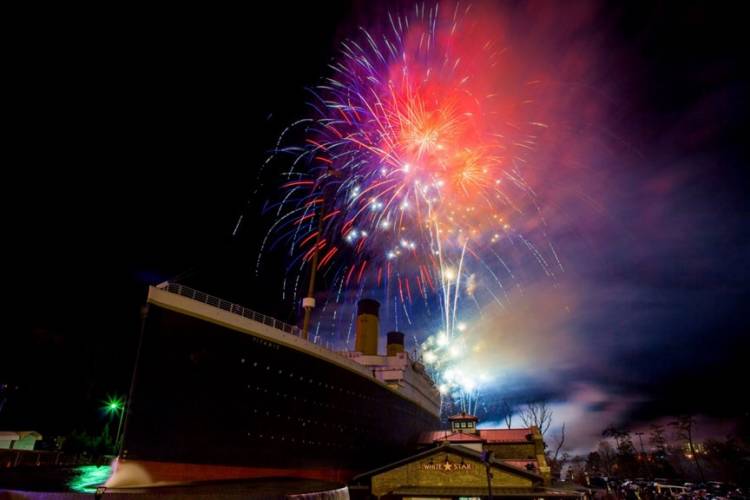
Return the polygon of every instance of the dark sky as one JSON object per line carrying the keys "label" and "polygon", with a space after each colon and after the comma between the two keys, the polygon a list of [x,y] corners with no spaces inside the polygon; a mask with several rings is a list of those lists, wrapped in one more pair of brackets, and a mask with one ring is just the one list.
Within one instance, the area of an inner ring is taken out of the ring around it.
{"label": "dark sky", "polygon": [[[17,385],[0,416],[0,428],[35,428],[45,433],[63,432],[76,425],[96,426],[98,400],[127,389],[138,330],[138,311],[149,285],[177,276],[285,320],[293,319],[276,293],[257,293],[252,271],[263,222],[257,217],[270,189],[263,188],[252,198],[257,171],[284,126],[307,113],[305,87],[318,83],[340,40],[375,14],[373,5],[345,2],[275,3],[245,11],[210,9],[66,11],[26,11],[7,17],[14,35],[5,72],[9,112],[4,185],[7,317],[0,358],[0,381]],[[540,394],[558,403],[560,416],[585,423],[590,416],[638,424],[679,412],[693,412],[721,424],[748,412],[748,400],[738,392],[749,352],[746,315],[748,267],[747,146],[741,129],[748,111],[747,71],[740,8],[706,2],[630,3],[620,6],[588,5],[591,15],[576,31],[563,34],[557,42],[583,44],[595,54],[589,80],[581,82],[603,106],[595,137],[600,155],[590,158],[592,200],[603,210],[574,223],[564,219],[552,233],[570,271],[560,286],[575,288],[575,318],[549,320],[569,333],[550,344],[568,346],[550,358],[536,348],[518,350],[518,368],[505,376],[497,392],[519,398]],[[502,2],[502,12],[532,26],[535,11],[552,13],[552,26],[566,25],[565,9],[542,3]],[[265,278],[276,287],[280,266],[271,258]],[[554,303],[548,292],[532,286],[530,295]],[[231,233],[240,214],[247,216],[238,238]],[[581,433],[580,447],[600,429]],[[588,404],[588,417],[575,413]]]}

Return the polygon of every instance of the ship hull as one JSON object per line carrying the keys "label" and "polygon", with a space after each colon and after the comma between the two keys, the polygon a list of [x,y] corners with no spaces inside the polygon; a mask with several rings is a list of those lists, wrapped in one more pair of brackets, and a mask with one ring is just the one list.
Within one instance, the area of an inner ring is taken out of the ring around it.
{"label": "ship hull", "polygon": [[148,469],[154,482],[192,481],[205,479],[284,476],[344,480],[354,474],[401,458],[413,448],[420,433],[438,426],[437,416],[377,381],[322,357],[245,331],[237,331],[220,324],[151,303],[145,325],[126,420],[123,444],[118,466],[130,465]]}
{"label": "ship hull", "polygon": [[346,484],[350,478],[354,476],[357,471],[347,469],[325,468],[321,469],[311,468],[296,469],[286,468],[257,467],[229,465],[198,464],[174,462],[164,462],[148,460],[134,460],[118,457],[113,464],[113,473],[106,486],[116,488],[120,488],[169,485],[201,482],[228,481],[261,478],[294,478],[320,480],[338,484]]}

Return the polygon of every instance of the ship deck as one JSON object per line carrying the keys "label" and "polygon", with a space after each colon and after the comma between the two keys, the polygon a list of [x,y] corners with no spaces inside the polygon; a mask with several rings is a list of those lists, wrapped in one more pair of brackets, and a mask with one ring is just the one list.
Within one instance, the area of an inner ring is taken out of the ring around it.
{"label": "ship deck", "polygon": [[440,403],[439,396],[434,388],[434,394],[428,394],[427,390],[412,384],[397,390],[375,377],[371,368],[355,361],[341,353],[302,338],[299,328],[263,314],[180,284],[166,282],[158,286],[149,288],[148,301],[161,307],[217,324],[240,332],[250,334],[311,355],[334,364],[384,387],[403,398],[416,403],[439,418],[440,412]]}

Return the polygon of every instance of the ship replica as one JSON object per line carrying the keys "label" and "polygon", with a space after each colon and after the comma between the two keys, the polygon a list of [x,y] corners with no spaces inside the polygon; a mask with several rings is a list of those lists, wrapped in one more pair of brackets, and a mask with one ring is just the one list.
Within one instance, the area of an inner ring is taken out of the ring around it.
{"label": "ship replica", "polygon": [[201,481],[269,477],[288,477],[344,481],[356,474],[403,457],[416,445],[421,433],[439,428],[440,394],[423,367],[404,351],[404,333],[388,332],[386,355],[378,355],[379,325],[379,302],[365,298],[358,303],[355,352],[336,352],[302,338],[299,328],[179,284],[165,283],[149,289],[137,361],[127,409],[122,446],[107,487],[143,486]]}

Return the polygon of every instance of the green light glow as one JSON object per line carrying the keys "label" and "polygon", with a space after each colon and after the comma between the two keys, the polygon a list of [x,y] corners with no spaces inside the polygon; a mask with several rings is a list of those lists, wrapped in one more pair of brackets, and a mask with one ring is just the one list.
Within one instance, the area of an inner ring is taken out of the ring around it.
{"label": "green light glow", "polygon": [[103,484],[111,474],[111,466],[106,466],[85,465],[87,466],[80,466],[75,468],[76,475],[69,481],[67,486],[74,491],[82,493],[94,493],[97,487]]}
{"label": "green light glow", "polygon": [[105,402],[105,406],[103,408],[105,412],[111,414],[120,412],[124,406],[124,400],[119,397],[109,397],[109,399]]}

